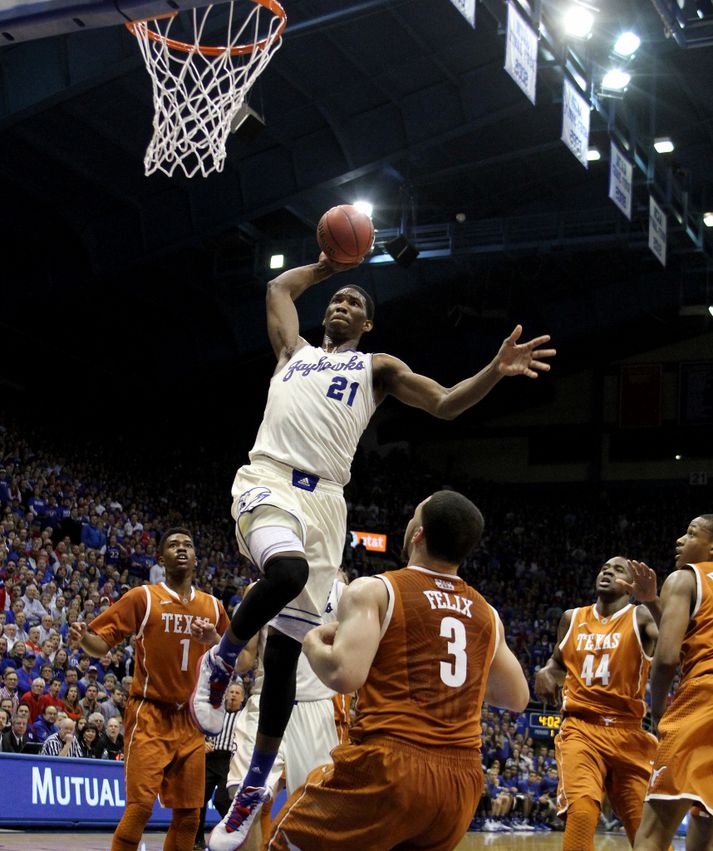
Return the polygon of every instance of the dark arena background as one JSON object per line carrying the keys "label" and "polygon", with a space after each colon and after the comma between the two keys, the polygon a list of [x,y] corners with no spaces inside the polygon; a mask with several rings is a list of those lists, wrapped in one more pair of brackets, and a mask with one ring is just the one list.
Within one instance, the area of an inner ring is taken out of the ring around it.
{"label": "dark arena background", "polygon": [[[47,525],[54,545],[67,533],[76,544],[90,512],[103,505],[105,532],[128,535],[113,569],[80,551],[68,561],[97,585],[68,589],[66,602],[101,610],[104,583],[135,584],[148,577],[159,531],[179,521],[197,532],[199,585],[233,607],[255,571],[237,552],[230,513],[230,483],[254,442],[274,364],[265,326],[265,285],[278,271],[317,260],[316,224],[329,207],[363,201],[373,204],[375,249],[357,269],[315,286],[298,301],[302,335],[317,346],[327,299],[348,281],[363,287],[376,301],[374,330],[362,340],[365,351],[394,353],[414,369],[450,387],[487,364],[518,322],[527,338],[549,333],[558,352],[549,374],[505,379],[480,404],[448,423],[387,399],[378,409],[360,444],[347,493],[349,530],[342,565],[352,578],[399,566],[404,530],[417,502],[441,487],[463,491],[486,517],[482,546],[460,571],[496,608],[530,683],[551,654],[562,610],[594,601],[594,576],[613,554],[646,561],[663,581],[673,568],[675,542],[693,516],[713,512],[713,9],[712,0],[604,0],[592,11],[591,32],[573,36],[564,29],[568,0],[515,0],[522,24],[539,33],[535,67],[506,69],[508,5],[498,0],[283,0],[288,20],[281,47],[247,95],[248,109],[229,135],[224,171],[207,176],[144,174],[143,159],[154,117],[150,82],[135,40],[121,22],[205,3],[0,2],[0,426],[0,573],[9,605],[18,562]],[[121,772],[88,768],[65,805],[59,770],[0,754],[0,849],[106,849],[121,811]],[[485,708],[483,759],[486,770],[522,744],[530,773],[547,778],[558,709],[535,701],[519,718]],[[535,832],[468,833],[458,848],[560,848],[560,823]],[[629,847],[607,807],[596,849]],[[638,34],[641,46],[626,57],[613,47],[625,30]],[[34,566],[22,576],[22,593],[34,574],[41,591],[53,577]],[[160,818],[142,842],[148,851],[163,847]],[[207,40],[219,44],[225,23],[219,7]],[[583,104],[577,124],[569,123],[572,92]],[[64,642],[68,609],[55,615]],[[606,75],[614,68],[630,77],[623,85]]]}

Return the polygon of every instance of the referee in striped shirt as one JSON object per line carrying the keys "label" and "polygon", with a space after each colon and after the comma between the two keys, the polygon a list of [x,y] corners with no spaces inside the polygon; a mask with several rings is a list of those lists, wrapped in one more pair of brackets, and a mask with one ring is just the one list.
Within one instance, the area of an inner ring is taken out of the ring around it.
{"label": "referee in striped shirt", "polygon": [[226,784],[230,761],[236,746],[234,742],[234,731],[238,716],[244,702],[244,690],[241,681],[236,681],[229,685],[226,695],[225,704],[226,712],[221,732],[214,736],[207,736],[205,740],[206,771],[204,801],[194,847],[195,851],[202,851],[206,847],[204,838],[206,806],[215,789],[214,806],[223,818],[228,811],[232,801],[227,792]]}

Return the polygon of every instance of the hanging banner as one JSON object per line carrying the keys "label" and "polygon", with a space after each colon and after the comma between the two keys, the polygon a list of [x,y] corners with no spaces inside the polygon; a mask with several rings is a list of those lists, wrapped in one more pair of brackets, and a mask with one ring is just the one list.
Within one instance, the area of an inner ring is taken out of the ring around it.
{"label": "hanging banner", "polygon": [[513,3],[508,3],[506,45],[505,69],[529,99],[534,106],[535,103],[537,66],[538,37],[536,33],[518,11]]}
{"label": "hanging banner", "polygon": [[563,111],[561,139],[578,159],[584,167],[588,168],[587,154],[589,145],[590,107],[588,100],[580,94],[575,84],[565,77],[563,89]]}
{"label": "hanging banner", "polygon": [[649,212],[649,235],[648,246],[652,252],[663,266],[666,266],[667,240],[667,221],[665,213],[651,195],[650,197]]}
{"label": "hanging banner", "polygon": [[610,152],[610,168],[609,197],[626,217],[631,221],[632,201],[632,187],[633,167],[613,141]]}
{"label": "hanging banner", "polygon": [[476,22],[476,0],[450,0],[453,4],[461,13],[471,25],[474,29]]}

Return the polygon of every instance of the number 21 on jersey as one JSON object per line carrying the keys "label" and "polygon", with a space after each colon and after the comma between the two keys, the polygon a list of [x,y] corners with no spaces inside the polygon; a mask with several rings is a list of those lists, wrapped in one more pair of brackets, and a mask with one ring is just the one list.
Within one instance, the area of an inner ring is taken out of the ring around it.
{"label": "number 21 on jersey", "polygon": [[587,686],[590,687],[595,679],[600,679],[603,686],[607,686],[609,681],[609,653],[603,655],[595,671],[594,666],[596,658],[594,654],[589,654],[585,657],[584,662],[580,676]]}

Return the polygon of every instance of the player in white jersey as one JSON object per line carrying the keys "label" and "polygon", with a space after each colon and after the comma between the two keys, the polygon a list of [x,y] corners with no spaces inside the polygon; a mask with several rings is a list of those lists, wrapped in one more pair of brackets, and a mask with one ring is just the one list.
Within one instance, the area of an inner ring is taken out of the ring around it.
{"label": "player in white jersey", "polygon": [[[276,796],[283,772],[288,796],[305,782],[308,775],[314,768],[331,763],[331,750],[339,744],[332,699],[335,692],[322,683],[310,666],[303,652],[298,661],[295,704],[274,764],[264,784],[269,788],[272,797]],[[255,681],[248,700],[237,722],[235,732],[235,749],[230,765],[227,781],[228,791],[234,791],[249,768],[257,733],[260,697],[264,675],[263,656],[269,627],[264,627],[246,646],[239,657],[238,666],[241,671],[255,667]],[[334,580],[323,619],[326,624],[335,621],[339,600],[346,585],[340,580]],[[225,829],[228,818],[227,814],[212,833],[209,845],[214,851],[223,847],[222,842],[226,842],[229,849],[232,838]],[[244,847],[256,851],[262,847],[262,838],[258,823],[254,823]]]}
{"label": "player in white jersey", "polygon": [[260,568],[263,577],[237,610],[221,644],[203,657],[191,705],[195,722],[206,734],[222,729],[224,693],[241,649],[267,622],[273,627],[265,646],[265,674],[255,752],[239,793],[235,797],[226,829],[233,833],[234,848],[240,847],[267,792],[263,782],[272,766],[293,706],[297,662],[305,632],[321,623],[321,615],[340,560],[346,532],[346,508],[342,492],[359,439],[376,407],[387,395],[444,419],[452,419],[478,402],[505,376],[524,375],[533,378],[550,367],[544,360],[555,355],[554,349],[537,349],[550,339],[543,335],[520,345],[520,325],[503,342],[494,359],[480,372],[447,389],[430,378],[412,372],[402,360],[386,354],[369,355],[358,351],[359,339],[373,328],[374,303],[367,293],[355,285],[345,285],[330,298],[325,314],[322,347],[312,347],[299,333],[299,321],[294,302],[304,291],[335,273],[355,268],[331,262],[322,254],[317,263],[286,271],[269,283],[267,291],[267,320],[269,337],[278,362],[270,384],[266,412],[247,465],[238,470],[233,486],[233,513],[240,550]]}

